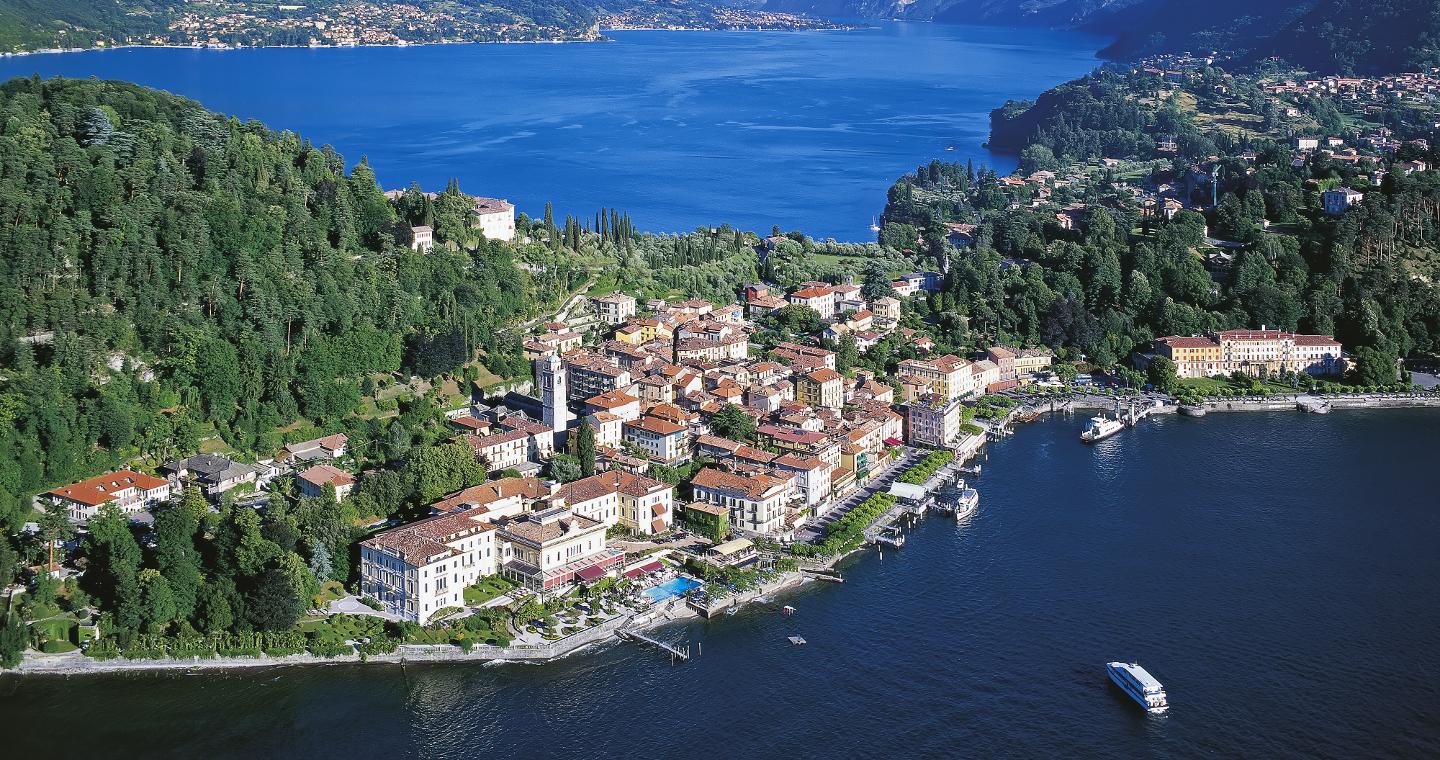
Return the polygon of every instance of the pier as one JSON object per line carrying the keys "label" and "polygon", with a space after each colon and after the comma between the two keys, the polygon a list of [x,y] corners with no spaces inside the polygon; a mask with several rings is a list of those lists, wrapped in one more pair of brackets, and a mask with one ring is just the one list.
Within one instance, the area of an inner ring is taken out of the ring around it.
{"label": "pier", "polygon": [[690,646],[686,645],[682,647],[666,643],[653,638],[640,631],[630,630],[619,630],[618,635],[623,639],[637,641],[657,647],[669,653],[673,661],[678,660],[686,663],[690,658]]}

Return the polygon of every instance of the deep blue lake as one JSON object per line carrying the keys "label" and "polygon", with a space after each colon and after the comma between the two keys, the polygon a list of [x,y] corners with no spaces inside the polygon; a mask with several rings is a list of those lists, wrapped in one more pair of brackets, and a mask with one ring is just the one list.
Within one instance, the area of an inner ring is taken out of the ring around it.
{"label": "deep blue lake", "polygon": [[[1438,757],[1440,750],[1440,472],[1432,465],[1440,433],[1440,410],[1413,412],[1241,413],[1155,419],[1092,448],[1078,442],[1081,419],[1061,418],[1022,428],[987,451],[979,512],[963,525],[934,515],[918,524],[901,550],[860,555],[844,566],[844,585],[816,584],[727,618],[661,629],[656,635],[704,651],[689,664],[674,667],[657,650],[617,642],[547,665],[337,666],[220,674],[125,676],[62,680],[0,678],[0,722],[9,756],[545,758],[549,757],[1044,758],[1139,757]],[[1172,708],[1165,716],[1149,717],[1107,681],[1105,661],[1137,659],[1166,684]],[[809,640],[802,648],[785,642],[794,633]],[[781,603],[799,608],[791,618],[778,613]]]}
{"label": "deep blue lake", "polygon": [[195,98],[208,107],[334,145],[352,164],[366,154],[385,187],[405,187],[413,180],[438,191],[451,176],[469,193],[509,198],[534,216],[551,200],[559,213],[590,217],[602,206],[627,210],[642,230],[677,232],[724,222],[766,233],[774,225],[847,241],[874,239],[867,227],[884,206],[886,190],[900,175],[933,158],[984,163],[1009,171],[1015,160],[985,151],[989,112],[1008,98],[1029,97],[1092,69],[1103,40],[1070,32],[888,22],[870,30],[839,32],[614,32],[610,43],[239,50],[129,49],[0,59],[0,78],[37,74],[129,80]]}

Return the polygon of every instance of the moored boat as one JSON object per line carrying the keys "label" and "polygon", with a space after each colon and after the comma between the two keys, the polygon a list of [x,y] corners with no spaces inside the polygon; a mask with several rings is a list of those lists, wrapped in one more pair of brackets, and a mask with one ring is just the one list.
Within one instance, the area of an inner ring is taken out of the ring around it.
{"label": "moored boat", "polygon": [[1082,442],[1093,444],[1114,435],[1124,429],[1125,425],[1121,420],[1100,416],[1091,418],[1086,428],[1080,435]]}
{"label": "moored boat", "polygon": [[955,505],[955,519],[962,520],[974,514],[978,507],[979,496],[978,491],[972,488],[962,488],[958,494]]}
{"label": "moored boat", "polygon": [[1163,685],[1142,667],[1135,663],[1111,662],[1107,664],[1107,671],[1112,681],[1149,712],[1158,714],[1165,711],[1169,706]]}

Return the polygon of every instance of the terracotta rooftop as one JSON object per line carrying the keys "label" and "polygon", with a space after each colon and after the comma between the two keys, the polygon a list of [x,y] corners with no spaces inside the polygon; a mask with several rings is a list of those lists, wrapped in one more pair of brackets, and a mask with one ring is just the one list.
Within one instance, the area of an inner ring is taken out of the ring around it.
{"label": "terracotta rooftop", "polygon": [[536,478],[522,477],[510,477],[484,483],[464,489],[448,496],[432,505],[431,510],[439,512],[451,512],[475,509],[484,511],[486,507],[494,502],[517,496],[527,500],[536,500],[549,495],[549,491],[543,482]]}
{"label": "terracotta rooftop", "polygon": [[623,391],[617,390],[612,390],[587,399],[585,404],[603,409],[613,409],[639,402],[639,398]]}
{"label": "terracotta rooftop", "polygon": [[556,494],[568,505],[581,504],[616,492],[637,497],[643,496],[670,488],[666,483],[643,476],[619,471],[607,471],[563,485]]}
{"label": "terracotta rooftop", "polygon": [[298,475],[299,478],[317,487],[322,487],[327,484],[331,484],[337,487],[355,484],[354,476],[329,464],[321,464],[305,470]]}
{"label": "terracotta rooftop", "polygon": [[760,475],[742,476],[712,468],[703,468],[695,475],[692,481],[694,486],[711,490],[740,495],[754,501],[763,500],[769,492],[784,484],[784,480],[768,475]]}
{"label": "terracotta rooftop", "polygon": [[638,429],[659,435],[673,435],[686,431],[684,426],[652,416],[647,416],[635,421],[625,423],[625,427]]}
{"label": "terracotta rooftop", "polygon": [[150,490],[168,484],[167,480],[129,470],[119,470],[62,487],[50,490],[48,494],[90,506],[98,506],[115,499],[113,493],[134,487],[143,490]]}

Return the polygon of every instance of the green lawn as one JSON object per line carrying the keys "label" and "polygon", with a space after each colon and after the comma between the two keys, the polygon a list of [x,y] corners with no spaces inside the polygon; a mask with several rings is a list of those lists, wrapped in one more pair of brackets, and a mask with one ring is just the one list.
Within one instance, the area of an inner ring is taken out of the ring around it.
{"label": "green lawn", "polygon": [[478,606],[506,593],[515,587],[514,582],[497,575],[482,578],[474,584],[464,589],[464,601],[467,606]]}
{"label": "green lawn", "polygon": [[[1252,389],[1250,383],[1238,383],[1227,377],[1208,377],[1206,378],[1184,378],[1177,381],[1177,395],[1217,395],[1224,390],[1228,390],[1233,393],[1248,392]],[[1270,381],[1254,381],[1271,393],[1293,393],[1296,389],[1291,385]]]}
{"label": "green lawn", "polygon": [[599,296],[606,295],[616,290],[617,284],[617,278],[614,271],[608,271],[598,275],[593,285],[586,291],[588,296]]}
{"label": "green lawn", "polygon": [[863,266],[866,260],[864,257],[850,256],[844,256],[833,254],[814,253],[813,258],[821,262],[828,264],[846,266],[852,266],[858,268]]}
{"label": "green lawn", "polygon": [[336,581],[328,581],[324,585],[320,593],[315,596],[313,600],[315,609],[323,609],[327,608],[330,602],[343,598],[346,594],[343,584]]}

